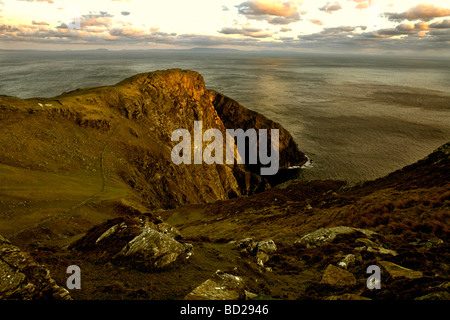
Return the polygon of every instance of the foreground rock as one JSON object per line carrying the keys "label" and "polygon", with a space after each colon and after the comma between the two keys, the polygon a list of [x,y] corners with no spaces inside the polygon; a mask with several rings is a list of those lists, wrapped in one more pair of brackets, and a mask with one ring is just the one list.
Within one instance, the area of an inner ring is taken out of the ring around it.
{"label": "foreground rock", "polygon": [[306,245],[315,246],[319,246],[326,243],[331,242],[335,239],[337,235],[355,233],[360,233],[365,236],[369,237],[377,233],[367,229],[363,229],[345,226],[336,226],[338,227],[322,228],[317,230],[311,233],[305,235],[301,238],[295,241],[297,243],[301,243]]}
{"label": "foreground rock", "polygon": [[356,284],[356,280],[355,276],[351,273],[347,271],[335,266],[330,264],[325,270],[322,278],[321,283],[330,285],[335,286],[349,286],[354,285]]}
{"label": "foreground rock", "polygon": [[60,286],[51,278],[50,273],[46,268],[36,263],[28,254],[23,252],[17,247],[13,245],[0,235],[0,300],[70,300],[71,298],[68,291]]}
{"label": "foreground rock", "polygon": [[379,263],[393,279],[398,278],[417,279],[423,277],[423,273],[420,271],[415,271],[401,266],[388,261],[380,261]]}
{"label": "foreground rock", "polygon": [[245,286],[242,278],[217,270],[214,276],[204,282],[187,295],[186,294],[185,300],[240,300],[246,298]]}
{"label": "foreground rock", "polygon": [[271,239],[262,240],[258,242],[251,238],[246,238],[237,242],[236,247],[240,250],[242,254],[248,254],[256,257],[256,261],[259,266],[264,267],[264,263],[266,263],[270,258],[271,254],[276,253],[277,249],[275,242]]}
{"label": "foreground rock", "polygon": [[112,261],[117,264],[121,264],[130,265],[137,269],[147,271],[155,271],[166,267],[178,261],[186,261],[193,253],[193,245],[186,243],[181,243],[175,239],[181,239],[179,232],[174,228],[167,224],[150,215],[137,215],[135,216],[126,216],[110,220],[93,228],[82,238],[71,245],[70,248],[87,254],[98,262]]}
{"label": "foreground rock", "polygon": [[352,300],[350,301],[357,300],[372,300],[368,298],[361,296],[361,295],[349,293],[350,294],[345,294],[337,296],[331,296],[326,299],[327,300]]}
{"label": "foreground rock", "polygon": [[397,252],[393,250],[384,248],[384,247],[366,238],[358,238],[360,239],[356,239],[355,243],[358,244],[362,244],[365,246],[361,247],[361,251],[363,250],[367,250],[368,252],[372,252],[378,254],[385,255],[389,255],[396,256]]}

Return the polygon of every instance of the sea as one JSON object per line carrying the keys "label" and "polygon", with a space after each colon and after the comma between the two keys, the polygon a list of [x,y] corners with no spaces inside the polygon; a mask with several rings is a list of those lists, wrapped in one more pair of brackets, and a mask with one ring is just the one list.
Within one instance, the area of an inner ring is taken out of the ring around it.
{"label": "sea", "polygon": [[234,99],[249,109],[259,112],[284,126],[292,135],[299,147],[308,156],[309,162],[302,168],[299,178],[308,180],[337,179],[353,184],[378,178],[421,159],[443,144],[450,141],[450,57],[419,57],[392,55],[319,54],[307,53],[225,51],[215,50],[151,51],[118,51],[97,50],[93,51],[0,51],[0,95],[8,95],[22,98],[41,97],[52,97],[78,88],[111,85],[138,73],[175,68],[194,70],[200,72],[204,78],[207,88],[216,90]]}

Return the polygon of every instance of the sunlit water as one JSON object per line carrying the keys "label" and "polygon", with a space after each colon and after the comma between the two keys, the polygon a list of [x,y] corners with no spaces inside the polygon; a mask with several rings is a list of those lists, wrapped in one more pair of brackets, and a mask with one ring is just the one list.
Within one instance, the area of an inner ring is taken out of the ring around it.
{"label": "sunlit water", "polygon": [[218,91],[236,100],[248,108],[257,111],[278,122],[290,131],[300,148],[312,161],[312,166],[302,171],[303,179],[341,179],[353,182],[376,178],[423,158],[437,147],[450,140],[450,59],[352,56],[234,53],[192,53],[96,52],[85,53],[63,52],[51,53],[33,52],[0,52],[0,94],[22,97],[50,97],[79,88],[114,84],[137,73],[172,68],[197,70],[203,75],[207,87]]}

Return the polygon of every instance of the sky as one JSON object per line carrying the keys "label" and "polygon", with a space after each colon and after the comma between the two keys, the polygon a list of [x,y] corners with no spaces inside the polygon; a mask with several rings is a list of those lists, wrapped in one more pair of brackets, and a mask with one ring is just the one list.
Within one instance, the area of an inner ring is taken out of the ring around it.
{"label": "sky", "polygon": [[283,50],[313,52],[330,52],[405,53],[450,55],[450,0],[427,1],[403,0],[339,0],[335,1],[317,0],[278,0],[274,1],[258,0],[76,0],[0,0],[0,49],[86,50],[104,48],[112,50],[134,49],[186,49],[199,47],[228,48],[243,50]]}

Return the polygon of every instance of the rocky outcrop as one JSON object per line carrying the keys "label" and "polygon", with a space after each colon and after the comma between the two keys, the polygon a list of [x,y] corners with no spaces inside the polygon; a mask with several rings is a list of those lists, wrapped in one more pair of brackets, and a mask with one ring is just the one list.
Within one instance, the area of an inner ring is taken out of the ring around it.
{"label": "rocky outcrop", "polygon": [[187,260],[193,253],[193,246],[188,243],[180,243],[181,236],[176,229],[156,218],[150,215],[137,215],[133,216],[125,216],[115,219],[109,220],[91,229],[84,237],[70,245],[69,248],[76,250],[85,254],[98,263],[110,261],[116,264],[132,266],[133,268],[149,272],[163,269],[176,262],[182,262]]}
{"label": "rocky outcrop", "polygon": [[363,244],[360,251],[362,250],[366,250],[369,252],[377,253],[379,254],[396,256],[397,252],[393,250],[389,249],[387,249],[371,240],[366,238],[359,238],[354,242],[357,244]]}
{"label": "rocky outcrop", "polygon": [[191,292],[185,296],[184,300],[241,300],[246,297],[245,286],[242,278],[231,274],[226,273],[218,269],[215,274],[209,279],[204,282],[196,288]]}
{"label": "rocky outcrop", "polygon": [[345,226],[336,226],[338,227],[322,228],[317,230],[311,233],[306,234],[301,238],[295,241],[297,243],[301,243],[306,245],[315,246],[319,246],[326,243],[331,242],[335,239],[337,235],[345,234],[358,233],[366,236],[370,236],[376,233],[370,230],[351,227]]}
{"label": "rocky outcrop", "polygon": [[420,271],[415,271],[401,266],[396,264],[389,261],[379,261],[379,263],[388,274],[393,278],[400,278],[415,279],[423,277],[423,273]]}
{"label": "rocky outcrop", "polygon": [[51,278],[49,270],[43,266],[36,263],[29,255],[10,243],[8,240],[0,236],[0,300],[71,300],[69,292],[65,289],[61,287]]}
{"label": "rocky outcrop", "polygon": [[321,283],[330,285],[335,286],[348,286],[355,285],[356,283],[356,278],[352,273],[330,264],[325,270],[323,275],[322,278]]}
{"label": "rocky outcrop", "polygon": [[264,267],[264,263],[268,262],[271,255],[277,251],[277,247],[275,243],[272,239],[268,239],[264,240],[258,242],[251,238],[247,238],[237,241],[236,248],[240,250],[241,254],[255,256],[256,262],[259,266]]}

